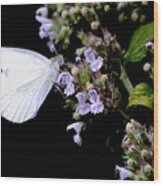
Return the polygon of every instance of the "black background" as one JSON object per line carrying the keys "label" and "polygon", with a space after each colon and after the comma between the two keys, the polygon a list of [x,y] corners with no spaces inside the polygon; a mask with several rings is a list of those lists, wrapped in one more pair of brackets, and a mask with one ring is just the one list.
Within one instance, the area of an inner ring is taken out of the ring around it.
{"label": "black background", "polygon": [[[63,178],[77,178],[100,179],[115,179],[115,175],[114,171],[115,165],[122,165],[122,158],[121,141],[124,134],[125,126],[123,122],[123,118],[117,113],[110,113],[107,117],[103,118],[99,117],[92,123],[82,135],[83,139],[83,143],[82,147],[78,147],[72,140],[73,132],[66,133],[66,126],[72,122],[71,112],[63,110],[63,103],[61,95],[57,93],[55,93],[53,89],[48,96],[35,119],[29,121],[20,125],[11,123],[2,118],[2,125],[1,129],[2,137],[2,169],[1,173],[3,177],[40,177]],[[14,5],[10,6],[2,6],[2,46],[9,46],[30,49],[38,52],[48,57],[52,56],[46,45],[46,41],[41,40],[38,35],[39,24],[35,20],[35,10],[42,5]],[[111,19],[109,27],[112,33],[116,32],[119,37],[118,39],[125,49],[127,47],[132,33],[137,25],[124,24],[123,28],[119,29],[114,16]],[[142,63],[131,67],[129,65],[128,69],[129,75],[135,85],[142,80],[148,81],[147,77],[142,71]],[[135,116],[142,121],[151,119],[154,116],[150,113],[147,115],[143,115],[142,110],[138,110]],[[148,9],[150,20],[153,20],[153,4],[152,2]],[[121,90],[124,95],[122,105],[127,103],[127,94],[120,85]],[[106,145],[106,140],[109,139],[109,144]],[[120,132],[116,132],[118,128]]]}

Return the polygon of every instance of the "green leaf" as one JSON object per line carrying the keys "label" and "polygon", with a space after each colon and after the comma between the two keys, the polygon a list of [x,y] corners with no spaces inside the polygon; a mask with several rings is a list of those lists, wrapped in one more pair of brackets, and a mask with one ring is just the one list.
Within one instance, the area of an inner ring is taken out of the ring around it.
{"label": "green leaf", "polygon": [[84,47],[76,49],[76,52],[75,52],[77,56],[81,56],[86,48],[87,47]]}
{"label": "green leaf", "polygon": [[131,39],[128,50],[125,55],[125,62],[128,63],[133,63],[141,61],[146,55],[146,54],[148,50],[145,45],[147,42],[153,40],[154,36],[154,26],[153,22],[139,27],[134,33]]}
{"label": "green leaf", "polygon": [[82,30],[78,32],[77,36],[81,41],[84,46],[87,46],[88,44],[88,39],[86,35],[83,30]]}
{"label": "green leaf", "polygon": [[127,108],[139,106],[143,106],[148,108],[152,110],[153,108],[153,91],[151,87],[146,83],[141,83],[137,85],[132,91],[129,97],[129,102]]}

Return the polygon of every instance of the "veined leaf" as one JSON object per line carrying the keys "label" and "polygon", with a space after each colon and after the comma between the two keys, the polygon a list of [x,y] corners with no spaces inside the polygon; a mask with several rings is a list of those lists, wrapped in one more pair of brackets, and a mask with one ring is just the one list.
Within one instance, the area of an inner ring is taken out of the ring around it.
{"label": "veined leaf", "polygon": [[141,83],[137,85],[132,91],[129,98],[129,102],[127,107],[129,108],[130,107],[142,106],[146,107],[150,109],[153,109],[153,91],[149,84],[145,83]]}
{"label": "veined leaf", "polygon": [[128,63],[133,63],[141,61],[146,55],[146,54],[148,50],[145,45],[147,42],[153,40],[154,36],[154,26],[153,22],[148,24],[147,24],[140,27],[135,31],[131,39],[131,41],[128,50],[125,55],[125,62]]}

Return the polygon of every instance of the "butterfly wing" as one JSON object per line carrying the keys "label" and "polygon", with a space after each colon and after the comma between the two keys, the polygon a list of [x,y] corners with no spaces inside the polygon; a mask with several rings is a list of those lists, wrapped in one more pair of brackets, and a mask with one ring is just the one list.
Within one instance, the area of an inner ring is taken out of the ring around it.
{"label": "butterfly wing", "polygon": [[[29,50],[12,48],[2,48],[1,51],[1,115],[8,120],[15,123],[22,123],[34,117],[51,89],[53,85],[53,81],[56,77],[58,73],[58,68],[53,68],[53,72],[51,69],[51,61],[45,57],[35,52]],[[56,65],[57,67],[57,62]]]}

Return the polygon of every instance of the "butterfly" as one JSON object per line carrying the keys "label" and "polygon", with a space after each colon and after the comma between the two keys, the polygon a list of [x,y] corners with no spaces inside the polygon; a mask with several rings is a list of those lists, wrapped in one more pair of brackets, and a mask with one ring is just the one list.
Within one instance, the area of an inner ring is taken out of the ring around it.
{"label": "butterfly", "polygon": [[2,47],[1,50],[1,115],[6,119],[14,123],[22,123],[31,119],[35,117],[39,109],[43,103],[45,99],[55,83],[57,76],[58,76],[60,67],[63,62],[61,56],[56,58],[52,61],[44,56],[36,52],[24,49],[16,48],[8,48]]}

